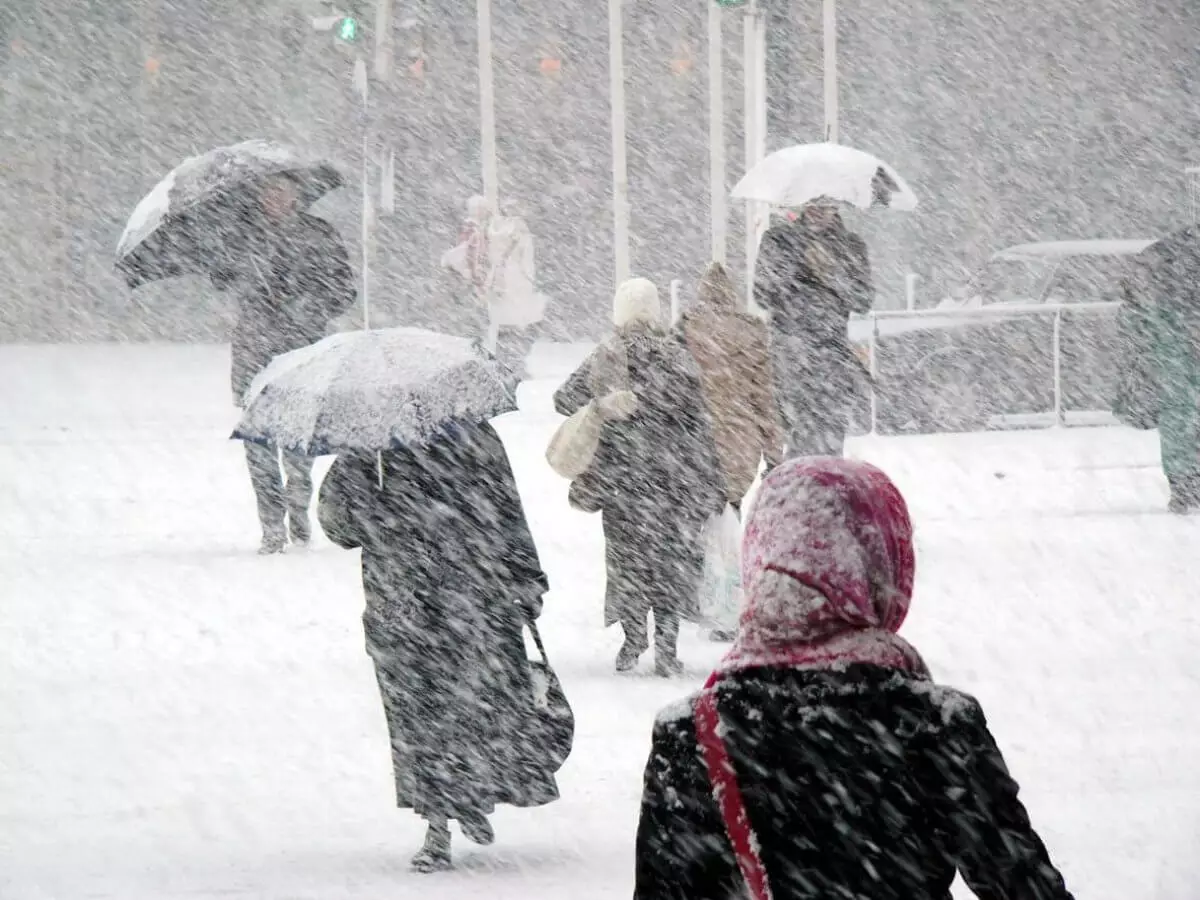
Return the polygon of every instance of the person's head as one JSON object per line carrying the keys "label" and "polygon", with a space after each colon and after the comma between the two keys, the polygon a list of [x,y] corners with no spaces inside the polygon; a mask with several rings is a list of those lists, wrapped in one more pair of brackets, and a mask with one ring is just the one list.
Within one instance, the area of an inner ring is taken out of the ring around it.
{"label": "person's head", "polygon": [[300,193],[299,186],[294,179],[285,175],[279,175],[271,178],[263,185],[260,196],[260,205],[266,216],[273,221],[287,220],[298,213],[300,204]]}
{"label": "person's head", "polygon": [[718,307],[725,309],[738,309],[742,305],[737,289],[724,266],[718,262],[712,262],[706,268],[699,282],[697,292],[697,298],[700,305]]}
{"label": "person's head", "polygon": [[467,218],[478,223],[483,223],[490,217],[490,209],[486,197],[479,195],[474,195],[468,199],[466,206]]}
{"label": "person's head", "polygon": [[662,310],[657,287],[650,280],[643,278],[633,278],[625,281],[619,286],[614,296],[613,315],[613,324],[618,330],[625,331],[652,330],[662,327]]}
{"label": "person's head", "polygon": [[[765,479],[749,513],[744,536],[742,568],[746,599],[740,618],[738,634],[731,657],[752,663],[754,659],[847,637],[896,634],[907,614],[913,594],[915,565],[911,519],[903,496],[884,472],[864,462],[834,457],[807,457],[784,462]],[[879,644],[889,654],[898,654],[896,666],[923,669],[914,651],[897,650],[900,642]]]}
{"label": "person's head", "polygon": [[822,231],[836,227],[840,222],[840,215],[837,204],[828,198],[822,197],[814,200],[804,206],[801,217],[803,223],[813,230]]}

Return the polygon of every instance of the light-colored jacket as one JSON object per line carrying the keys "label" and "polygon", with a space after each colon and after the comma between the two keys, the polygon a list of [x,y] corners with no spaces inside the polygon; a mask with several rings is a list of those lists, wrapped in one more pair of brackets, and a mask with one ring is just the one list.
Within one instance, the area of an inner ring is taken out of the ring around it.
{"label": "light-colored jacket", "polygon": [[685,342],[699,369],[701,389],[712,420],[714,437],[729,501],[736,504],[744,499],[755,479],[762,459],[772,466],[781,459],[783,441],[771,381],[767,326],[757,317],[740,311],[738,294],[723,267],[715,263],[707,269],[699,285],[697,305],[683,314],[679,325]]}

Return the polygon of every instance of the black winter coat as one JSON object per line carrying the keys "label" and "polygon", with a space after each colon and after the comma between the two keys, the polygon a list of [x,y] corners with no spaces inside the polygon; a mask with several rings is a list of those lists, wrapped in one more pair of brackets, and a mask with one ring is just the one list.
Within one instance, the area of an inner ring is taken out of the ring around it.
{"label": "black winter coat", "polygon": [[241,400],[254,377],[276,356],[314,343],[324,337],[331,321],[344,313],[356,299],[355,279],[345,245],[332,225],[314,216],[301,213],[285,224],[252,223],[246,226],[239,257],[226,266],[214,270],[212,278],[219,287],[236,291],[240,303],[232,337],[231,364],[231,387],[236,400]]}
{"label": "black winter coat", "polygon": [[[592,466],[571,484],[570,500],[577,509],[603,512],[607,563],[606,626],[630,617],[643,619],[650,610],[692,615],[704,563],[703,529],[708,519],[725,507],[724,481],[695,362],[677,337],[646,334],[624,340],[629,389],[638,396],[638,410],[629,420],[606,423]],[[567,386],[577,392],[589,379],[575,376]],[[559,392],[559,409],[570,409],[569,397]]]}
{"label": "black winter coat", "polygon": [[[1033,828],[977,702],[965,694],[875,666],[855,665],[844,671],[757,669],[730,676],[716,688],[725,739],[775,900],[846,898],[877,900],[948,900],[956,869],[980,900],[1070,900],[1071,896]],[[726,900],[746,894],[697,743],[694,700],[660,715],[646,772],[642,814],[637,840],[635,900]]]}
{"label": "black winter coat", "polygon": [[505,450],[493,427],[483,424],[443,437],[421,451],[402,450],[383,453],[383,488],[374,454],[338,458],[321,488],[319,519],[330,540],[347,549],[361,548],[366,609],[363,618],[368,653],[375,661],[391,737],[398,804],[424,814],[489,813],[497,802],[530,807],[557,798],[556,782],[529,741],[534,691],[524,643],[525,608],[536,606],[547,587]]}
{"label": "black winter coat", "polygon": [[862,238],[848,230],[840,221],[826,232],[815,231],[801,222],[774,225],[764,233],[758,253],[755,275],[755,300],[769,312],[772,328],[782,334],[807,340],[814,344],[846,343],[849,315],[869,312],[874,298],[867,247]]}

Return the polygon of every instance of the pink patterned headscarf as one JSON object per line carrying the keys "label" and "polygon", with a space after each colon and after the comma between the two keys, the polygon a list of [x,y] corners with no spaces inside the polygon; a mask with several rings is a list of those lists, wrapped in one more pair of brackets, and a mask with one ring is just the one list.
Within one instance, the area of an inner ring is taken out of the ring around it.
{"label": "pink patterned headscarf", "polygon": [[925,675],[928,671],[918,652],[897,634],[911,603],[915,574],[911,520],[903,496],[884,472],[864,462],[832,457],[793,459],[774,470],[764,481],[750,514],[743,541],[743,576],[745,600],[735,644],[714,675],[759,666],[828,668],[853,663],[871,663]]}

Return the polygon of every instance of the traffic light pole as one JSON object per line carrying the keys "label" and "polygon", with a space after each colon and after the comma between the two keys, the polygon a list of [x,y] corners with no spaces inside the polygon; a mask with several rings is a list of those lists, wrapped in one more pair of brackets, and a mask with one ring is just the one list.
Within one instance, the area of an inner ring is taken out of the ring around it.
{"label": "traffic light pole", "polygon": [[370,156],[369,79],[366,63],[360,50],[356,55],[354,70],[354,81],[361,98],[360,117],[362,138],[361,183],[361,249],[363,330],[370,329],[370,248],[373,217],[370,188]]}

